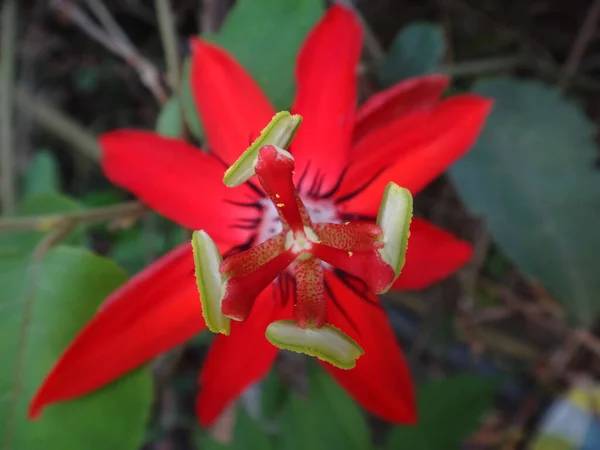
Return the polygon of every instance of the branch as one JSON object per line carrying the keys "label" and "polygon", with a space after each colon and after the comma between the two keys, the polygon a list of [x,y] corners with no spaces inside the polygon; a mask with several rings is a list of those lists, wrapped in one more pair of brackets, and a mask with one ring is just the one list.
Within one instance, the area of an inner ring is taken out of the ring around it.
{"label": "branch", "polygon": [[96,137],[72,119],[59,110],[37,98],[26,89],[22,87],[17,87],[17,106],[23,109],[26,114],[30,115],[35,122],[40,126],[69,144],[74,148],[93,161],[98,162],[100,158],[100,151],[96,141]]}
{"label": "branch", "polygon": [[355,11],[363,26],[364,40],[364,47],[366,52],[374,63],[379,63],[385,57],[385,53],[374,33],[354,4],[353,0],[335,0],[339,3]]}
{"label": "branch", "polygon": [[132,201],[116,205],[66,213],[19,217],[0,218],[0,232],[5,232],[31,230],[46,232],[65,226],[65,224],[72,226],[100,222],[119,218],[134,217],[138,217],[147,210],[140,202]]}
{"label": "branch", "polygon": [[559,83],[562,88],[566,89],[572,77],[576,72],[582,58],[593,37],[597,27],[598,20],[600,17],[600,0],[595,0],[590,7],[586,15],[586,19],[582,25],[575,41],[571,49],[564,67],[564,74]]}
{"label": "branch", "polygon": [[167,66],[168,77],[171,87],[177,94],[180,77],[180,64],[176,33],[175,30],[175,23],[171,6],[170,0],[155,0],[160,33]]}
{"label": "branch", "polygon": [[70,0],[54,0],[51,5],[68,18],[87,35],[121,58],[136,71],[143,84],[149,89],[160,104],[165,104],[167,96],[160,82],[160,71],[138,51],[112,17],[106,7],[98,0],[88,0],[92,10],[105,27],[101,27],[88,17],[85,12]]}
{"label": "branch", "polygon": [[0,195],[3,212],[8,213],[13,212],[16,200],[15,175],[15,150],[13,118],[14,106],[15,62],[15,58],[17,15],[17,5],[16,0],[5,0],[2,9],[1,33],[2,57],[0,71],[0,164],[2,170],[0,181]]}

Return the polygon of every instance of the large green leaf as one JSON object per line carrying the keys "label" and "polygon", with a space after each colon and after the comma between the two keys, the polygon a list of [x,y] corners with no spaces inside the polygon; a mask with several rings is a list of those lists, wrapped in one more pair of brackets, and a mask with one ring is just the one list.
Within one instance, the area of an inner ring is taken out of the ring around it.
{"label": "large green leaf", "polygon": [[523,272],[543,286],[549,293],[563,304],[572,322],[579,325],[590,325],[600,310],[600,277],[598,272],[600,213],[600,171],[593,169],[593,160],[597,154],[593,138],[594,127],[578,107],[564,98],[559,90],[536,82],[501,78],[476,83],[475,92],[495,99],[494,109],[475,148],[450,171],[461,197],[473,213],[483,215],[495,241],[503,251]]}
{"label": "large green leaf", "polygon": [[280,376],[279,371],[274,368],[272,368],[267,375],[261,385],[261,393],[260,402],[261,412],[263,416],[271,420],[280,414],[281,410],[288,400],[291,393],[289,387]]}
{"label": "large green leaf", "polygon": [[[322,15],[324,10],[323,0],[239,0],[231,11],[218,34],[205,37],[226,49],[242,64],[255,79],[272,102],[277,110],[290,109],[295,88],[294,73],[296,56],[307,33]],[[201,138],[201,129],[193,104],[189,82],[189,60],[184,63],[182,86],[182,107],[186,121],[195,135]]]}
{"label": "large green leaf", "polygon": [[[61,404],[50,406],[36,422],[26,418],[28,404],[43,378],[75,335],[93,314],[103,299],[126,279],[122,270],[109,260],[97,256],[85,250],[67,247],[58,247],[49,251],[41,261],[33,261],[28,254],[2,252],[0,259],[0,366],[0,450],[79,450],[84,449],[105,450],[133,450],[138,448],[142,439],[151,401],[151,385],[149,375],[144,371],[137,371],[90,395]],[[98,367],[107,362],[98,360]],[[98,369],[90,366],[91,371]]]}
{"label": "large green leaf", "polygon": [[244,409],[240,407],[237,411],[233,442],[231,446],[232,450],[269,450],[273,448],[272,442],[269,436],[259,425],[256,421],[252,419]]}
{"label": "large green leaf", "polygon": [[439,381],[426,383],[418,388],[417,392],[419,416],[418,425],[413,427],[397,427],[392,430],[389,436],[386,448],[390,450],[408,449],[413,450],[459,450],[463,441],[474,431],[481,419],[482,414],[489,410],[492,404],[492,397],[497,387],[497,379],[472,375],[459,375]]}
{"label": "large green leaf", "polygon": [[445,43],[443,30],[441,26],[431,23],[417,22],[404,28],[396,35],[388,52],[377,73],[380,82],[386,87],[404,79],[429,73],[436,71],[443,60],[445,49]]}
{"label": "large green leaf", "polygon": [[229,51],[254,77],[277,109],[290,108],[295,84],[293,78],[297,53],[307,33],[322,15],[324,10],[323,0],[240,0],[228,16],[219,33],[214,37],[214,41]]}
{"label": "large green leaf", "polygon": [[[285,450],[303,450],[308,448],[316,450],[367,450],[372,448],[368,427],[362,412],[353,400],[318,366],[311,362],[309,376],[310,387],[309,396],[306,400],[295,397],[291,397],[287,407],[283,414],[281,442],[279,447]],[[298,430],[310,430],[304,432]]]}

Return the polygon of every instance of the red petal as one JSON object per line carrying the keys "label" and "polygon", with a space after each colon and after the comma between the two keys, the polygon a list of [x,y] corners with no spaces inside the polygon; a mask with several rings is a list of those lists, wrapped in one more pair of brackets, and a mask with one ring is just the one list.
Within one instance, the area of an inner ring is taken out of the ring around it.
{"label": "red petal", "polygon": [[201,389],[196,406],[197,413],[200,423],[204,426],[209,426],[223,411],[234,400],[250,385],[264,376],[268,371],[277,356],[278,349],[269,343],[265,337],[265,331],[268,324],[277,319],[277,315],[281,314],[281,309],[275,301],[272,287],[268,287],[256,300],[255,305],[249,318],[243,322],[232,322],[230,336],[217,336],[210,349],[200,375],[199,381]]}
{"label": "red petal", "polygon": [[[292,147],[297,169],[296,174],[299,178],[310,161],[311,169],[321,169],[327,176],[322,187],[326,189],[333,186],[346,164],[348,151],[350,145],[357,98],[357,81],[356,72],[362,48],[362,30],[360,22],[352,11],[339,5],[333,5],[310,33],[300,52],[296,70],[297,92],[293,110],[303,116],[303,121],[294,140]],[[310,184],[312,178],[305,181]],[[316,170],[312,173],[317,176]]]}
{"label": "red petal", "polygon": [[410,290],[417,290],[425,288],[447,277],[469,262],[472,256],[472,246],[467,242],[459,239],[450,233],[420,218],[413,218],[410,228],[410,233],[405,264],[399,277],[393,285],[391,289]]}
{"label": "red petal", "polygon": [[243,208],[224,201],[224,199],[248,202],[248,195],[252,196],[253,192],[246,185],[235,189],[229,189],[221,182],[225,167],[213,157],[180,140],[162,137],[152,132],[129,130],[121,130],[103,134],[100,139],[102,150],[102,165],[105,173],[112,182],[131,191],[151,208],[183,226],[193,229],[204,229],[211,237],[227,242],[238,242],[247,239],[248,230],[233,228],[233,219],[240,217],[247,217],[256,211],[251,208]]}
{"label": "red petal", "polygon": [[[475,95],[461,95],[445,101],[432,111],[421,111],[399,118],[388,125],[380,128],[362,140],[354,151],[355,159],[337,195],[345,201],[347,210],[354,213],[370,215],[376,215],[385,186],[392,181],[416,194],[430,182],[442,173],[456,160],[468,151],[475,142],[481,131],[492,104],[491,100]],[[372,176],[376,178],[362,189]],[[380,169],[384,170],[376,175]]]}
{"label": "red petal", "polygon": [[352,323],[332,303],[328,303],[328,322],[344,331],[362,347],[365,353],[357,361],[356,368],[349,370],[339,369],[327,363],[321,364],[351,396],[370,412],[393,423],[414,423],[416,418],[415,395],[410,373],[401,350],[398,345],[386,315],[376,296],[367,293],[368,302],[361,298],[352,290],[347,287],[332,273],[328,272],[326,278],[331,289],[338,302],[351,319]]}
{"label": "red petal", "polygon": [[254,80],[236,60],[224,50],[213,44],[199,39],[192,39],[191,87],[195,102],[206,133],[210,150],[229,164],[233,163],[269,123],[275,112],[269,101]]}
{"label": "red petal", "polygon": [[416,111],[433,108],[440,100],[441,95],[451,81],[446,76],[433,74],[409,79],[400,82],[391,87],[376,94],[369,98],[359,109],[356,116],[356,123],[354,131],[354,139],[355,143],[378,128],[389,123],[393,120]]}
{"label": "red petal", "polygon": [[158,260],[112,293],[95,315],[65,351],[45,380],[32,401],[29,411],[30,418],[37,416],[42,408],[52,403],[67,400],[92,392],[142,364],[159,354],[185,341],[205,328],[199,297],[194,277],[194,265],[191,246],[185,243]]}

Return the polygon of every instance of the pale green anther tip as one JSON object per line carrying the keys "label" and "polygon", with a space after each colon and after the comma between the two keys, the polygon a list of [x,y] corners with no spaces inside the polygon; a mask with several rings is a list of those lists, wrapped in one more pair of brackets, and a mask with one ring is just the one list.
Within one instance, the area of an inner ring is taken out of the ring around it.
{"label": "pale green anther tip", "polygon": [[[382,259],[390,265],[394,270],[394,281],[397,279],[404,265],[409,235],[409,230],[413,212],[413,198],[409,190],[401,187],[390,181],[385,189],[377,218],[377,224],[383,231],[383,237],[384,247],[379,250]],[[391,285],[378,294],[387,292]]]}
{"label": "pale green anther tip", "polygon": [[353,369],[356,365],[356,361],[365,351],[351,338],[340,330],[330,325],[325,325],[320,328],[301,328],[292,320],[282,320],[271,323],[266,330],[266,338],[273,345],[279,348],[316,357],[342,369]]}
{"label": "pale green anther tip", "polygon": [[[273,145],[284,151],[289,147],[302,121],[301,115],[293,115],[286,111],[282,111],[277,113],[266,127],[262,131],[260,135],[243,154],[239,157],[235,163],[226,170],[223,180],[224,184],[229,187],[236,187],[248,181],[251,177],[255,175],[255,167],[260,148],[266,145]],[[285,153],[291,157],[289,153]]]}
{"label": "pale green anther tip", "polygon": [[199,290],[203,316],[208,329],[213,332],[228,335],[230,331],[230,319],[221,313],[221,304],[224,294],[222,281],[219,269],[222,259],[217,247],[215,243],[205,231],[201,230],[199,231],[194,231],[192,235],[192,244],[197,285]]}

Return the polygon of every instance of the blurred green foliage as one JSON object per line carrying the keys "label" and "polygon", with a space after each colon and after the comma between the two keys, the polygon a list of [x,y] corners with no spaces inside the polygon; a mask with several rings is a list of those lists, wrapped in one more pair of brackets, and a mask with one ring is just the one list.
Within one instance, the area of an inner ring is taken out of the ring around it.
{"label": "blurred green foliage", "polygon": [[573,102],[567,100],[559,90],[538,82],[504,78],[477,81],[473,92],[495,99],[494,109],[475,148],[449,171],[462,199],[474,214],[481,215],[488,225],[494,240],[508,258],[563,305],[573,324],[587,326],[593,324],[600,310],[600,283],[597,260],[600,249],[598,234],[600,219],[600,178],[592,165],[597,152],[593,134],[593,125]]}
{"label": "blurred green foliage", "polygon": [[386,87],[404,79],[436,72],[443,60],[445,49],[445,41],[443,28],[435,23],[418,22],[401,29],[395,37],[386,56],[378,68],[377,75],[381,84]]}

